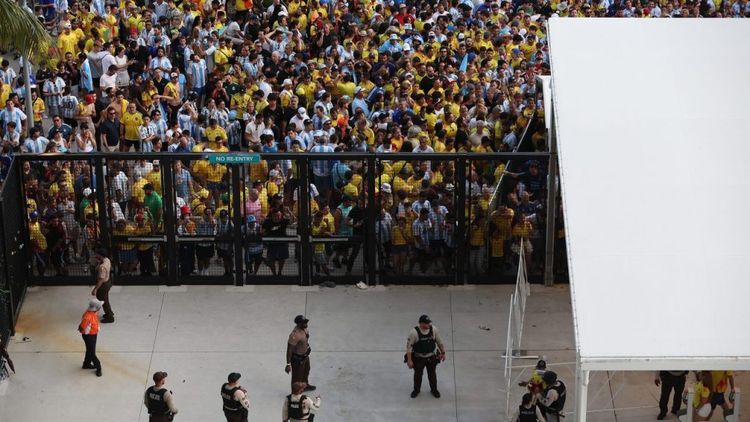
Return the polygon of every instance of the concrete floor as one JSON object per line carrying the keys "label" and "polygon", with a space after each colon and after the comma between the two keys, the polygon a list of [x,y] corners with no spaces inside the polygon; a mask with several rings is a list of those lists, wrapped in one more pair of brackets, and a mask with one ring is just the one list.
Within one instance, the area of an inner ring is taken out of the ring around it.
{"label": "concrete floor", "polygon": [[[0,391],[0,421],[89,421],[128,422],[148,420],[141,398],[154,370],[168,371],[168,386],[174,393],[180,413],[176,420],[202,422],[223,421],[218,390],[229,372],[239,371],[252,403],[250,421],[278,421],[284,396],[288,393],[289,377],[283,372],[286,342],[295,315],[302,313],[310,318],[312,357],[311,380],[324,400],[317,421],[450,422],[485,422],[505,420],[505,384],[501,354],[504,349],[511,286],[480,286],[457,289],[442,287],[412,286],[363,291],[350,287],[317,290],[285,286],[211,287],[114,287],[111,296],[117,323],[103,326],[97,350],[105,371],[102,379],[80,368],[84,346],[75,328],[87,302],[89,287],[31,288],[9,349],[19,372]],[[567,411],[574,408],[573,335],[568,287],[545,288],[534,286],[528,307],[523,345],[532,354],[543,355],[570,386]],[[655,421],[658,392],[649,373],[613,374],[597,373],[592,377],[589,396],[589,421]],[[449,350],[447,361],[437,368],[442,399],[434,399],[423,385],[423,394],[411,400],[411,374],[402,362],[406,336],[422,312],[430,315],[442,334]],[[512,380],[526,378],[533,361],[517,360]],[[513,387],[511,403],[514,407],[524,389]]]}

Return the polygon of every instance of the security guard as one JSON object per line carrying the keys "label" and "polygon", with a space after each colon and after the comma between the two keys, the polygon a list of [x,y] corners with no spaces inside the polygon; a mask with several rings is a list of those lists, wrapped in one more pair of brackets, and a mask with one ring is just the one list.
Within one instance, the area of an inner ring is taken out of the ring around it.
{"label": "security guard", "polygon": [[148,388],[144,394],[144,403],[148,410],[149,416],[149,422],[168,422],[173,420],[178,411],[174,404],[172,392],[164,387],[168,373],[159,371],[154,373],[153,377],[154,385]]}
{"label": "security guard", "polygon": [[538,394],[539,406],[543,412],[547,422],[559,422],[566,400],[566,387],[564,383],[558,379],[557,374],[553,371],[546,371],[543,376],[545,388],[542,393]]}
{"label": "security guard", "polygon": [[250,405],[247,395],[247,390],[240,386],[238,382],[242,374],[232,372],[228,376],[228,382],[222,385],[221,390],[221,395],[223,402],[223,409],[227,422],[248,422],[248,412]]}
{"label": "security guard", "polygon": [[292,386],[292,393],[286,397],[282,411],[282,422],[300,422],[307,421],[312,422],[315,416],[314,411],[320,408],[321,400],[319,395],[314,400],[304,395],[303,394],[307,386],[304,382],[294,382]]}
{"label": "security guard", "polygon": [[316,386],[308,384],[308,380],[310,369],[310,361],[309,357],[311,350],[309,343],[308,319],[301,315],[297,315],[294,320],[295,326],[289,337],[287,347],[285,373],[292,373],[291,382],[293,387],[295,382],[302,382],[306,384],[305,391],[314,391]]}
{"label": "security guard", "polygon": [[416,398],[420,392],[424,369],[427,368],[428,378],[432,395],[436,398],[440,398],[440,393],[437,388],[436,366],[440,362],[445,361],[446,354],[443,342],[436,327],[432,325],[431,319],[426,315],[421,315],[419,319],[419,325],[414,327],[408,336],[407,343],[405,361],[410,369],[414,369],[414,383],[411,397]]}
{"label": "security guard", "polygon": [[534,395],[530,393],[526,393],[522,398],[522,403],[517,410],[516,417],[512,420],[515,422],[546,422],[541,410],[534,400]]}

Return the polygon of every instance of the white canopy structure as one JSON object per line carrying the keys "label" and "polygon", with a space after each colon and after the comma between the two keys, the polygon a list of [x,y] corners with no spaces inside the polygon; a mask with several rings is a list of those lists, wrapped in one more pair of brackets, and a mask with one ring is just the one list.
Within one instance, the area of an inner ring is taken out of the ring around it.
{"label": "white canopy structure", "polygon": [[577,422],[586,420],[586,391],[589,370],[681,370],[704,369],[750,370],[750,238],[750,58],[750,25],[739,19],[550,19],[549,26],[554,131],[558,141],[578,363]]}

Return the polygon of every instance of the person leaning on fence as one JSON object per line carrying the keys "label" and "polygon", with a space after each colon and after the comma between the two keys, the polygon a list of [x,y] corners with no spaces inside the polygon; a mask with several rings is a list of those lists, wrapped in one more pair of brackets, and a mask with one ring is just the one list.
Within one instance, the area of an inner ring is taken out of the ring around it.
{"label": "person leaning on fence", "polygon": [[559,422],[562,414],[567,396],[565,384],[559,379],[554,371],[546,371],[542,377],[545,386],[544,390],[536,396],[543,414],[548,422]]}
{"label": "person leaning on fence", "polygon": [[313,399],[302,394],[306,391],[307,385],[303,382],[294,382],[292,386],[292,394],[286,396],[282,410],[282,422],[301,422],[306,421],[313,422],[315,416],[314,412],[320,408],[321,402],[320,395]]}
{"label": "person leaning on fence", "polygon": [[247,390],[238,384],[242,374],[232,372],[228,376],[228,382],[222,385],[221,390],[221,397],[223,401],[223,411],[226,418],[227,422],[248,422],[248,412],[250,407],[250,403],[247,397]]}
{"label": "person leaning on fence", "polygon": [[144,402],[149,414],[149,422],[168,422],[173,420],[178,411],[174,404],[173,396],[171,391],[164,387],[168,373],[159,371],[153,374],[154,385],[148,388],[144,394]]}
{"label": "person leaning on fence", "polygon": [[411,397],[416,398],[420,392],[423,374],[425,368],[427,369],[428,379],[432,395],[436,398],[440,398],[440,393],[437,388],[437,381],[436,368],[439,363],[445,361],[446,357],[445,347],[436,327],[432,323],[428,315],[421,315],[419,319],[419,323],[409,334],[407,341],[405,360],[409,368],[414,370],[413,389]]}

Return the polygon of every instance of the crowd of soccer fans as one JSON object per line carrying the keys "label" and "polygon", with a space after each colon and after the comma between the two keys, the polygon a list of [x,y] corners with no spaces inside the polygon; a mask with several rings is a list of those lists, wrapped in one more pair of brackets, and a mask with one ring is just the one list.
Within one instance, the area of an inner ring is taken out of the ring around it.
{"label": "crowd of soccer fans", "polygon": [[[312,243],[315,272],[350,271],[360,258],[368,205],[377,207],[376,246],[380,270],[400,276],[412,273],[452,273],[456,251],[467,252],[470,273],[484,274],[505,269],[523,246],[532,270],[538,263],[545,200],[546,162],[528,161],[507,169],[503,160],[471,160],[464,180],[456,180],[456,159],[398,159],[401,152],[430,153],[515,151],[530,120],[542,118],[541,94],[536,91],[535,76],[549,73],[546,20],[568,17],[612,17],[657,18],[750,16],[747,0],[658,1],[606,0],[581,1],[403,0],[276,0],[124,1],[41,0],[32,11],[49,29],[55,43],[41,63],[34,63],[31,81],[33,117],[24,113],[25,86],[18,63],[8,56],[0,65],[0,134],[2,138],[0,178],[6,177],[13,155],[26,153],[167,152],[194,154],[196,159],[170,161],[175,198],[165,198],[160,160],[107,160],[104,171],[107,210],[97,209],[96,174],[89,160],[24,161],[22,175],[36,272],[65,274],[69,265],[85,260],[99,238],[99,212],[105,213],[115,239],[115,260],[119,273],[150,275],[165,271],[165,250],[158,244],[122,240],[164,233],[165,207],[173,206],[179,236],[215,237],[213,241],[180,243],[179,255],[180,274],[207,275],[210,268],[233,272],[233,212],[242,213],[245,269],[252,274],[263,270],[279,276],[297,271],[285,261],[299,258],[299,247],[282,241],[266,242],[263,238],[293,236],[299,219],[299,166],[295,160],[281,159],[234,167],[207,162],[206,154],[240,152],[327,154],[311,162],[310,230],[314,239],[341,237],[352,241]],[[461,188],[466,193],[467,245],[456,245],[457,194]],[[338,160],[335,154],[341,151],[392,154],[369,169],[363,160]],[[548,147],[543,123],[537,125],[526,150],[543,151]],[[367,204],[367,177],[375,177],[376,204]],[[232,171],[241,171],[240,186],[230,184]],[[241,195],[241,210],[233,210],[232,194]],[[508,191],[497,190],[501,178],[511,182]]]}

